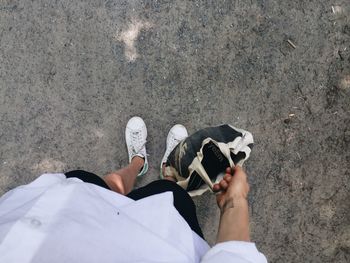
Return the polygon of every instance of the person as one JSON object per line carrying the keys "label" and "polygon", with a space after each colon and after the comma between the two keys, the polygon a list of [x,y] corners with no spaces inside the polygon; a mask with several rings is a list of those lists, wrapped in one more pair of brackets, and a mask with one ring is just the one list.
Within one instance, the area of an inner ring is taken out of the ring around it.
{"label": "person", "polygon": [[[28,185],[20,186],[6,193],[0,200],[0,262],[117,262],[266,262],[265,256],[258,251],[254,243],[250,242],[248,206],[247,197],[249,190],[246,173],[238,166],[233,170],[227,168],[225,177],[214,188],[221,213],[216,245],[211,248],[205,240],[196,215],[196,208],[190,196],[170,178],[155,181],[141,188],[133,189],[137,177],[145,175],[148,169],[148,160],[146,150],[147,128],[141,117],[132,117],[127,124],[125,134],[129,158],[129,165],[102,178],[94,174],[80,170],[71,171],[64,174],[44,174]],[[161,162],[161,171],[170,153],[178,143],[187,136],[187,129],[181,125],[175,125],[168,134],[165,154]]]}

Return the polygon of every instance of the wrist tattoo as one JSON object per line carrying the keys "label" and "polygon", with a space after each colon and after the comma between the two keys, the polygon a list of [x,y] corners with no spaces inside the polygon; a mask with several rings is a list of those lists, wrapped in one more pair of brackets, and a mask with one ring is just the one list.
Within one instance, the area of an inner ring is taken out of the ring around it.
{"label": "wrist tattoo", "polygon": [[229,209],[234,208],[234,202],[233,198],[229,198],[229,199],[225,201],[221,209],[221,212],[222,214]]}

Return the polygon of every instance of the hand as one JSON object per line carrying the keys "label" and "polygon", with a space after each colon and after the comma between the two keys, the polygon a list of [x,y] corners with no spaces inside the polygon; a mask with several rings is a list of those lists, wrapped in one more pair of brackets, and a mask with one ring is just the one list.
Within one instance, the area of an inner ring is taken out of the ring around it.
{"label": "hand", "polygon": [[235,166],[234,171],[230,168],[226,168],[226,173],[222,180],[218,183],[213,186],[214,192],[218,192],[216,197],[217,199],[217,203],[219,207],[222,212],[228,208],[233,207],[235,202],[243,199],[246,200],[249,190],[249,186],[247,180],[247,176],[243,169],[239,166]]}

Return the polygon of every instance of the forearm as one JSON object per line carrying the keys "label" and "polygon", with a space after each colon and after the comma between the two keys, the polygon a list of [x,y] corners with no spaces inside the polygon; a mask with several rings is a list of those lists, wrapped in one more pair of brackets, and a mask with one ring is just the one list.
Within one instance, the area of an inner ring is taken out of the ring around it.
{"label": "forearm", "polygon": [[250,241],[249,224],[249,218],[248,203],[245,198],[232,198],[225,202],[221,210],[220,224],[217,239],[217,243],[228,241]]}

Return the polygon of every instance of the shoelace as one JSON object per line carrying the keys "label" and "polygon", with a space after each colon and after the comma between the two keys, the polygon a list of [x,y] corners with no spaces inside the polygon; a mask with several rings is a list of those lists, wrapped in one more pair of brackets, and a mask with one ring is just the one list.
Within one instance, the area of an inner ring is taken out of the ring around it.
{"label": "shoelace", "polygon": [[131,133],[132,148],[132,150],[134,154],[138,154],[143,147],[145,146],[146,142],[147,141],[142,142],[142,136],[141,132],[138,131],[136,132]]}

